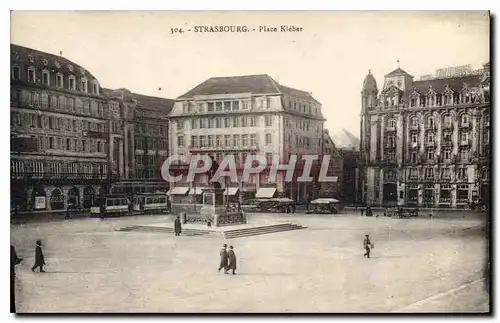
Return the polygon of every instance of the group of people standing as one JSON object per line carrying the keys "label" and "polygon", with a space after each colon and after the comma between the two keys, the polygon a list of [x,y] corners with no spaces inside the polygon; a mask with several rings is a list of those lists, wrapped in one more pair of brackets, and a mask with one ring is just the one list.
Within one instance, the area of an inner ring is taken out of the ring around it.
{"label": "group of people standing", "polygon": [[236,264],[236,257],[233,246],[229,246],[229,250],[227,250],[227,244],[224,244],[223,247],[220,252],[220,263],[218,271],[220,272],[220,270],[224,268],[224,273],[227,275],[229,270],[232,270],[232,274],[235,275],[235,271],[237,267]]}

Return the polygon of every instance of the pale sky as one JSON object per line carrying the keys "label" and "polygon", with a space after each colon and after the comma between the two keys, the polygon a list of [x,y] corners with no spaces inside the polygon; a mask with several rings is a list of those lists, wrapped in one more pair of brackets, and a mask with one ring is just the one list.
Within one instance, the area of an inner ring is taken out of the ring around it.
{"label": "pale sky", "polygon": [[[127,88],[133,92],[169,98],[176,98],[210,77],[256,74],[268,74],[281,84],[310,92],[322,105],[323,114],[327,119],[326,126],[332,134],[344,128],[359,137],[360,92],[364,78],[370,68],[376,78],[378,86],[382,88],[383,76],[398,67],[398,58],[401,67],[417,79],[422,75],[434,73],[437,68],[469,64],[476,70],[489,60],[489,17],[487,12],[405,12],[389,11],[355,12],[351,11],[307,12],[113,12],[109,11],[91,12],[15,12],[11,16],[11,42],[20,45],[55,54],[63,50],[63,56],[84,67],[97,77],[104,88]],[[223,33],[211,34],[187,32],[182,34],[170,34],[170,28],[192,28],[197,25],[246,25],[250,29],[268,26],[294,25],[302,28],[302,32],[278,33]]]}

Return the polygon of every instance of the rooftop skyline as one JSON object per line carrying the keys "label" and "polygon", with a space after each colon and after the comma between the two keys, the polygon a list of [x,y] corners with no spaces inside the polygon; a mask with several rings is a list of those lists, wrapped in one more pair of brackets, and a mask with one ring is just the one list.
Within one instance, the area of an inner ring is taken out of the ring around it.
{"label": "rooftop skyline", "polygon": [[[419,80],[420,76],[434,73],[437,68],[471,64],[473,71],[489,61],[489,16],[487,12],[287,12],[89,12],[39,12],[12,12],[11,43],[58,55],[61,50],[64,57],[86,68],[107,88],[126,88],[135,93],[175,99],[211,77],[266,74],[281,84],[310,93],[322,104],[322,112],[327,120],[325,127],[335,133],[344,128],[359,137],[360,93],[364,79],[370,68],[380,90],[385,75],[399,66]],[[188,28],[197,25],[246,25],[250,28],[265,26],[296,25],[303,28],[303,32],[277,33],[194,33],[170,34],[170,28]]]}

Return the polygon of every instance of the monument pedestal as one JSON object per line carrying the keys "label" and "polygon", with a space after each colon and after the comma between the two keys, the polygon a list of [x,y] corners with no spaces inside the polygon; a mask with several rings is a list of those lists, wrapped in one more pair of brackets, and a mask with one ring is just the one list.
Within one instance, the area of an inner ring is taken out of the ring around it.
{"label": "monument pedestal", "polygon": [[246,224],[246,215],[242,212],[239,211],[233,212],[227,210],[223,203],[223,196],[225,189],[221,188],[217,188],[209,188],[203,189],[203,205],[200,211],[200,218],[205,221],[211,221],[214,226],[218,227],[228,225],[242,224]]}

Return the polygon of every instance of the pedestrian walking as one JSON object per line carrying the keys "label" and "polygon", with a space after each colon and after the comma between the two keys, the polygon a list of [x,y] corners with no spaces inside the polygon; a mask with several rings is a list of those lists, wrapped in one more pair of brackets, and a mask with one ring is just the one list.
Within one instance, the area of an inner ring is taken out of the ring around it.
{"label": "pedestrian walking", "polygon": [[70,212],[70,207],[72,206],[68,205],[66,211],[65,218],[66,220],[71,219]]}
{"label": "pedestrian walking", "polygon": [[15,270],[15,266],[21,263],[23,259],[22,258],[18,258],[17,254],[13,245],[11,245],[11,281],[10,285],[11,303],[10,308],[11,308],[10,312],[12,313],[16,313],[15,298],[15,276],[16,278]]}
{"label": "pedestrian walking", "polygon": [[369,235],[365,235],[365,238],[363,242],[363,246],[365,250],[364,258],[365,257],[370,258],[370,252],[372,247],[373,249],[373,245],[369,238]]}
{"label": "pedestrian walking", "polygon": [[361,207],[361,216],[364,216],[364,207]]}
{"label": "pedestrian walking", "polygon": [[228,262],[229,262],[228,266],[228,270],[232,270],[232,274],[234,275],[236,274],[235,271],[237,267],[236,264],[237,264],[236,257],[234,250],[233,251],[234,247],[232,246],[230,246],[227,254],[228,256]]}
{"label": "pedestrian walking", "polygon": [[211,221],[209,218],[207,221],[207,227],[210,228],[212,227],[211,222]]}
{"label": "pedestrian walking", "polygon": [[223,247],[220,252],[220,263],[218,271],[220,272],[221,269],[224,268],[224,273],[227,274],[228,272],[228,257],[227,248],[227,244],[224,244]]}
{"label": "pedestrian walking", "polygon": [[100,219],[103,220],[105,219],[105,207],[102,203],[100,206]]}
{"label": "pedestrian walking", "polygon": [[174,222],[174,226],[175,236],[180,236],[181,232],[181,221],[179,216],[178,215]]}
{"label": "pedestrian walking", "polygon": [[36,268],[40,267],[40,272],[46,272],[43,270],[43,266],[46,265],[45,261],[44,260],[44,256],[42,250],[42,244],[41,240],[37,240],[36,242],[35,255],[35,262],[32,268],[33,273],[34,272]]}
{"label": "pedestrian walking", "polygon": [[296,210],[296,208],[295,201],[294,204],[293,202],[291,206],[292,210],[292,214],[294,214]]}

